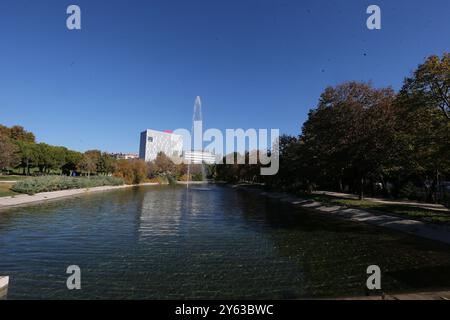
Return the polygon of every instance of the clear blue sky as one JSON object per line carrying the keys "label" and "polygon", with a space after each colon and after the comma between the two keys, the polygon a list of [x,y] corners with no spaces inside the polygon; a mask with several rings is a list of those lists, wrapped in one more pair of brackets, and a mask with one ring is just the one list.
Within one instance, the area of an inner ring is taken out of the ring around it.
{"label": "clear blue sky", "polygon": [[[108,151],[138,152],[139,131],[147,128],[162,129],[190,128],[195,96],[200,95],[203,101],[203,115],[206,127],[220,128],[279,128],[283,133],[298,134],[309,109],[315,106],[320,94],[326,86],[349,80],[372,81],[375,86],[390,86],[398,90],[403,80],[426,56],[450,51],[450,0],[397,0],[382,1],[318,0],[304,1],[188,0],[130,1],[70,0],[40,1],[2,0],[0,6],[0,123],[7,125],[19,124],[34,132],[40,142],[66,146],[81,151],[96,148]],[[369,31],[366,27],[366,7],[375,3],[382,8],[382,31]],[[82,31],[69,31],[66,27],[66,7],[77,3],[82,9]]]}

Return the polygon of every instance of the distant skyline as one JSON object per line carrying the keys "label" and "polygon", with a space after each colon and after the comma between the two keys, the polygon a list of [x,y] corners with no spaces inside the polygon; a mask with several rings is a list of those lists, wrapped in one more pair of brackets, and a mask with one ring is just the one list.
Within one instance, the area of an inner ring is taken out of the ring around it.
{"label": "distant skyline", "polygon": [[[195,98],[201,95],[203,119],[206,128],[269,128],[279,128],[281,133],[298,135],[309,110],[316,106],[320,95],[327,86],[351,80],[370,81],[376,87],[392,86],[397,91],[404,80],[427,56],[450,51],[450,0],[430,0],[362,1],[356,0],[266,1],[262,0],[244,1],[109,1],[65,0],[39,1],[7,0],[0,2],[0,124],[9,126],[18,124],[35,133],[38,141],[82,151],[96,149],[112,152],[139,153],[139,133],[148,128],[159,130],[190,129]],[[66,27],[66,8],[71,4],[80,5],[82,12],[82,31],[69,31]],[[371,4],[379,5],[382,11],[382,30],[371,31],[366,28],[366,8]]]}

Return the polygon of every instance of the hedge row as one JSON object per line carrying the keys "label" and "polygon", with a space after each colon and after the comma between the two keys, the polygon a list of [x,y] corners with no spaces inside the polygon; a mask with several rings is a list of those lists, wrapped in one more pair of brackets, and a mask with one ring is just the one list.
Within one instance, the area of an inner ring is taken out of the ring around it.
{"label": "hedge row", "polygon": [[43,176],[41,177],[36,177],[30,178],[17,182],[12,186],[11,190],[20,193],[33,194],[43,192],[72,189],[87,188],[102,186],[115,186],[125,184],[121,178],[106,176],[80,177],[56,176]]}

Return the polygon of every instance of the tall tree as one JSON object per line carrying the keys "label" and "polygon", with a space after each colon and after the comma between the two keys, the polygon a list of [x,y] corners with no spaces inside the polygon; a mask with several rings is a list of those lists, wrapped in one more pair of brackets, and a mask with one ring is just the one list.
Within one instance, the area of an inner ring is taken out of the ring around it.
{"label": "tall tree", "polygon": [[394,129],[392,118],[393,113],[391,106],[395,95],[392,89],[375,89],[369,84],[354,82],[350,82],[327,88],[321,96],[317,109],[311,111],[308,118],[303,127],[301,139],[305,153],[309,155],[309,165],[316,175],[316,180],[322,185],[328,186],[337,185],[341,186],[344,179],[350,180],[362,198],[366,179],[380,174],[385,160],[392,142],[387,139]]}
{"label": "tall tree", "polygon": [[88,177],[90,177],[91,173],[96,171],[97,169],[97,158],[95,157],[93,153],[91,153],[85,152],[82,157],[78,164],[78,168],[79,170],[88,174]]}
{"label": "tall tree", "polygon": [[406,79],[403,89],[403,93],[415,94],[419,93],[425,96],[428,101],[428,105],[433,108],[439,107],[449,121],[450,119],[450,53],[444,53],[441,59],[439,56],[433,55],[427,58],[425,62],[418,67],[411,78]]}
{"label": "tall tree", "polygon": [[16,145],[7,137],[1,134],[0,135],[0,169],[3,169],[16,166],[19,162],[18,149]]}
{"label": "tall tree", "polygon": [[80,152],[69,150],[68,149],[65,155],[65,162],[62,168],[63,172],[71,176],[73,173],[73,171],[77,170],[79,164],[83,157],[83,156]]}
{"label": "tall tree", "polygon": [[10,138],[14,140],[22,141],[27,142],[35,142],[35,137],[33,133],[25,130],[22,126],[14,125],[16,126],[11,127],[10,130]]}
{"label": "tall tree", "polygon": [[20,158],[20,162],[19,167],[23,168],[23,174],[29,175],[30,173],[30,169],[38,164],[38,149],[36,144],[34,143],[23,141],[16,141],[16,143],[18,147],[18,153]]}

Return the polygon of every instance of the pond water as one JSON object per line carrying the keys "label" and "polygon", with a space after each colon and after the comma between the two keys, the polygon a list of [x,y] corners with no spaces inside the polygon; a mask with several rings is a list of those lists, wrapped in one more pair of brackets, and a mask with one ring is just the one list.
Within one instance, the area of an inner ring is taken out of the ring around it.
{"label": "pond water", "polygon": [[[9,299],[125,299],[234,298],[282,298],[328,297],[366,294],[367,267],[376,263],[382,270],[382,288],[384,292],[395,292],[450,288],[450,246],[375,227],[339,220],[320,214],[308,213],[292,206],[245,191],[221,186],[211,186],[209,190],[192,188],[189,192],[182,186],[148,186],[85,195],[0,212],[0,275],[10,275]],[[68,290],[66,285],[68,265],[78,265],[81,269],[81,290]]]}

